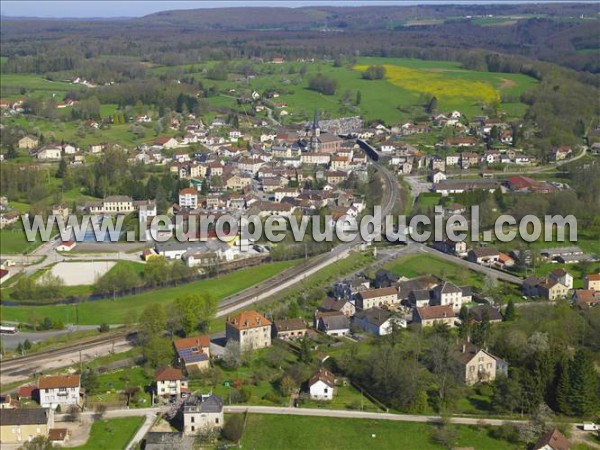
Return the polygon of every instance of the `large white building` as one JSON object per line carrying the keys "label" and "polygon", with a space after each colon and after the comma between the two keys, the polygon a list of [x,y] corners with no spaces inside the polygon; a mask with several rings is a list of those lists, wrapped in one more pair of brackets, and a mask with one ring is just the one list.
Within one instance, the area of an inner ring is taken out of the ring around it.
{"label": "large white building", "polygon": [[223,427],[224,420],[223,415],[223,401],[221,397],[214,395],[200,396],[202,397],[191,396],[184,402],[183,407],[184,428],[183,431],[185,435],[195,435],[210,430],[219,429]]}
{"label": "large white building", "polygon": [[179,207],[184,208],[197,209],[198,205],[198,194],[196,190],[192,188],[184,188],[179,193]]}
{"label": "large white building", "polygon": [[38,385],[40,402],[40,406],[44,408],[48,407],[55,409],[59,406],[80,405],[80,375],[67,375],[65,376],[47,376],[41,377],[38,381]]}

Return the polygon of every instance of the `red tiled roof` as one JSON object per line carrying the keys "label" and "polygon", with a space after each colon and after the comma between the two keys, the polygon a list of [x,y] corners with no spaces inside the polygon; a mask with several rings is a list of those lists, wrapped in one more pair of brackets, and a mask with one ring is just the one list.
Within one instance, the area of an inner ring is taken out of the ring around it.
{"label": "red tiled roof", "polygon": [[181,370],[170,367],[167,367],[157,371],[155,378],[156,381],[182,380],[184,378]]}
{"label": "red tiled roof", "polygon": [[247,329],[266,326],[270,326],[271,322],[262,315],[255,311],[246,311],[234,316],[228,317],[227,320],[227,324],[239,330]]}
{"label": "red tiled roof", "polygon": [[442,305],[440,306],[428,306],[417,308],[417,312],[421,319],[422,320],[433,320],[447,318],[451,318],[455,317],[454,312],[452,306],[448,305]]}
{"label": "red tiled roof", "polygon": [[199,336],[186,338],[175,340],[174,342],[175,348],[178,350],[191,348],[195,347],[199,347],[206,348],[210,346],[210,336],[206,335]]}
{"label": "red tiled roof", "polygon": [[80,375],[67,375],[65,376],[47,376],[41,377],[38,381],[38,387],[41,389],[68,388],[71,388],[80,386]]}

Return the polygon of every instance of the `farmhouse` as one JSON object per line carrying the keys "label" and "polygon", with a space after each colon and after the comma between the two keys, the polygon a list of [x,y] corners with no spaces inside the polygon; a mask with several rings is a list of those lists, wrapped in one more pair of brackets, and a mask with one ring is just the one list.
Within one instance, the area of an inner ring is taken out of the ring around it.
{"label": "farmhouse", "polygon": [[210,429],[218,429],[222,428],[224,423],[223,412],[223,401],[220,396],[212,395],[192,396],[188,397],[183,404],[183,432],[187,435],[195,435]]}
{"label": "farmhouse", "polygon": [[499,261],[500,256],[500,252],[496,249],[492,247],[480,247],[472,249],[468,252],[467,259],[471,262],[483,265],[489,266],[493,265]]}
{"label": "farmhouse", "polygon": [[593,274],[589,274],[584,277],[584,289],[593,290],[597,292],[600,292],[600,273],[597,273]]}
{"label": "farmhouse", "polygon": [[485,350],[479,348],[469,342],[463,342],[459,347],[459,354],[458,359],[462,366],[465,384],[472,385],[481,382],[486,382],[493,381],[499,374],[508,375],[508,364],[501,359],[496,357]]}
{"label": "farmhouse", "polygon": [[398,292],[395,287],[384,287],[386,288],[370,289],[359,293],[357,297],[356,306],[363,310],[386,305],[394,305],[399,303]]}
{"label": "farmhouse", "polygon": [[333,336],[347,336],[350,332],[350,323],[348,318],[342,313],[331,312],[329,313],[318,313],[317,328],[328,335]]}
{"label": "farmhouse", "polygon": [[353,319],[354,323],[364,331],[379,336],[387,335],[393,332],[394,328],[398,329],[407,327],[406,320],[400,318],[394,317],[391,312],[376,307],[362,311],[356,314]]}
{"label": "farmhouse", "polygon": [[21,444],[31,440],[38,436],[48,436],[49,430],[54,427],[54,410],[45,408],[16,408],[12,409],[0,409],[0,443],[5,444]]}
{"label": "farmhouse", "polygon": [[309,385],[310,399],[323,401],[321,400],[329,401],[333,399],[335,388],[335,378],[333,374],[324,368],[319,368],[310,378],[308,384]]}
{"label": "farmhouse", "polygon": [[436,324],[444,324],[452,328],[454,327],[455,316],[452,306],[446,305],[444,306],[430,306],[420,307],[413,309],[413,322],[423,327],[433,326]]}
{"label": "farmhouse", "polygon": [[185,368],[188,373],[196,370],[200,371],[209,368],[210,350],[210,337],[207,335],[180,339],[174,341],[174,346],[178,355],[178,360],[180,364],[183,363]]}
{"label": "farmhouse", "polygon": [[155,376],[156,388],[156,394],[163,397],[179,397],[187,395],[188,391],[188,384],[187,379],[185,379],[181,370],[170,367],[166,367],[158,371]]}
{"label": "farmhouse", "polygon": [[26,136],[18,140],[18,148],[23,149],[32,149],[38,146],[38,142],[39,142],[37,138],[33,136]]}
{"label": "farmhouse", "polygon": [[275,337],[285,340],[292,340],[299,339],[306,335],[307,331],[307,326],[304,320],[296,318],[297,319],[291,319],[281,320],[275,321],[274,326],[274,331]]}
{"label": "farmhouse", "polygon": [[226,326],[226,337],[228,342],[231,341],[236,342],[241,350],[250,350],[268,347],[271,345],[271,322],[262,315],[255,311],[247,311],[236,315],[227,317]]}
{"label": "farmhouse", "polygon": [[40,405],[44,408],[49,407],[55,410],[57,406],[79,405],[80,401],[80,375],[67,375],[65,376],[44,376],[39,378],[38,383]]}

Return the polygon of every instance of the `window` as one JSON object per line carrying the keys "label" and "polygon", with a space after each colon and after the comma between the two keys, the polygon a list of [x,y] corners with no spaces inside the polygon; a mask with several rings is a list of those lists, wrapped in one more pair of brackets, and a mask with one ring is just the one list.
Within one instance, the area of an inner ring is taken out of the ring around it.
{"label": "window", "polygon": [[194,432],[195,430],[195,426],[191,426],[191,431]]}
{"label": "window", "polygon": [[219,424],[219,418],[217,418],[219,417],[215,418],[215,423],[218,424]]}
{"label": "window", "polygon": [[191,418],[191,422],[194,423],[195,423],[195,418],[193,415]]}
{"label": "window", "polygon": [[324,393],[327,394],[328,392],[328,388],[324,388]]}

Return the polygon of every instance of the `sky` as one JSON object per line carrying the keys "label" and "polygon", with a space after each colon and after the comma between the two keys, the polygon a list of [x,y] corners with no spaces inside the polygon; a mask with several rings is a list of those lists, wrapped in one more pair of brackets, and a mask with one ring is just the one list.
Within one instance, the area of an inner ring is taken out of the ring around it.
{"label": "sky", "polygon": [[[248,0],[244,1],[210,0],[199,1],[195,0],[185,1],[143,1],[83,0],[70,1],[0,0],[0,15],[10,17],[74,18],[139,17],[160,11],[173,10],[224,7],[232,7],[255,6],[259,7],[270,6],[294,7],[324,5],[355,6],[379,4],[390,5],[429,3],[500,3],[504,0],[489,1],[449,0],[444,1],[360,0],[308,0]],[[536,0],[541,3],[545,0]],[[526,0],[520,3],[528,3]]]}

